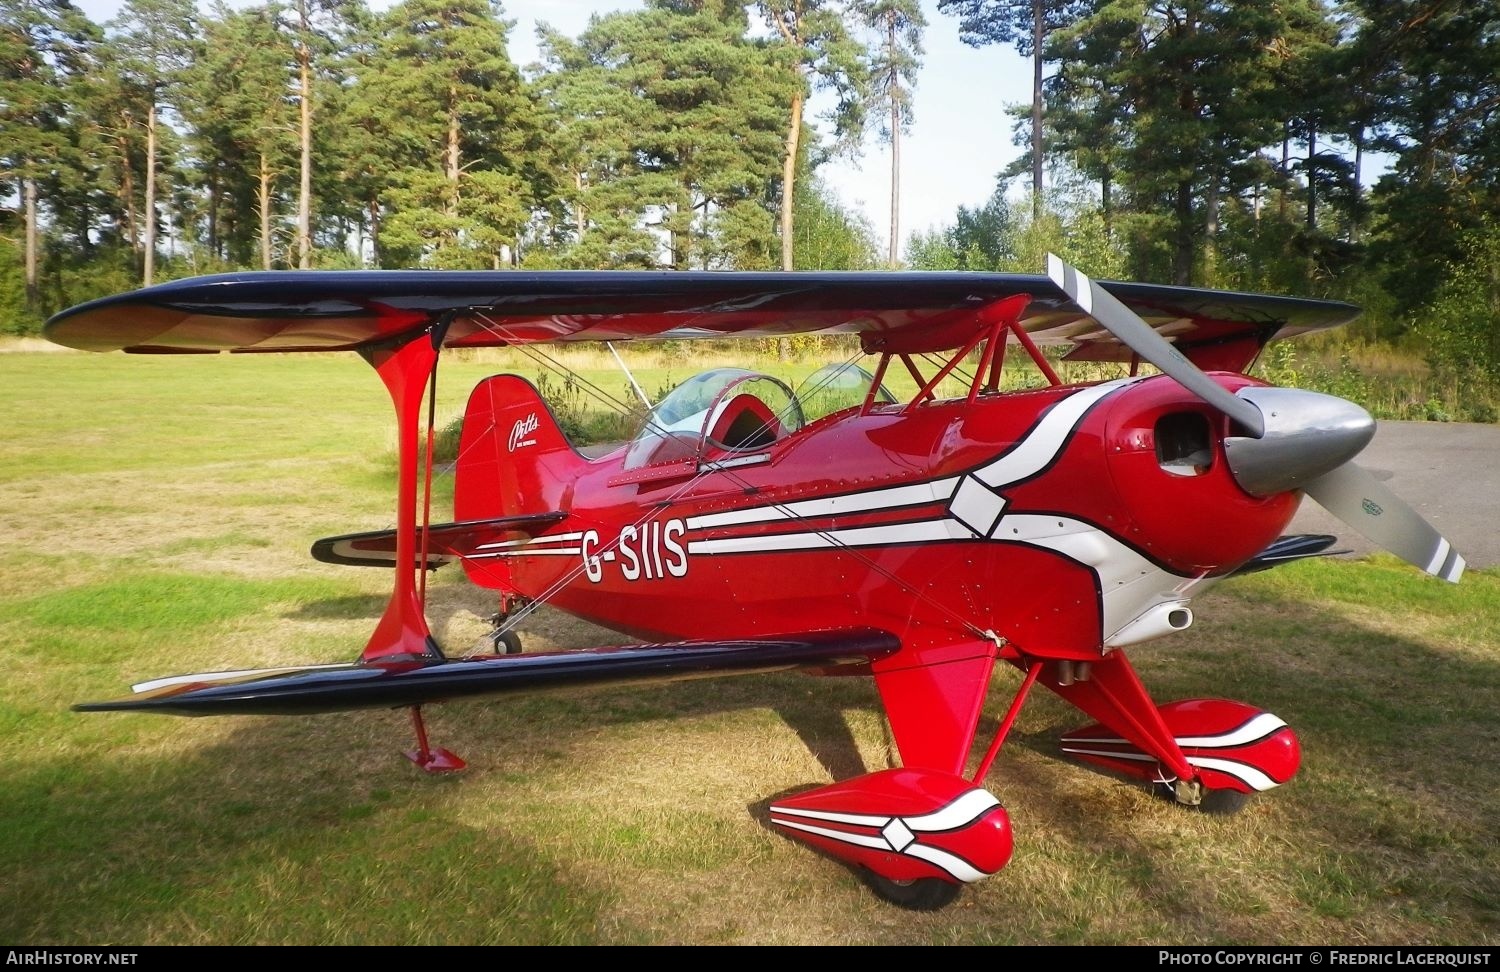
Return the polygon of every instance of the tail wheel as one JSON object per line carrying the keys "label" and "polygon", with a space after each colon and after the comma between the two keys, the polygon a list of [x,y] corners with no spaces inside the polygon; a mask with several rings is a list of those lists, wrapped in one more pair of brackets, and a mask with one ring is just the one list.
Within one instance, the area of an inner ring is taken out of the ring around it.
{"label": "tail wheel", "polygon": [[501,631],[490,636],[497,654],[503,654],[507,655],[520,653],[523,649],[518,635],[511,631]]}
{"label": "tail wheel", "polygon": [[865,871],[865,881],[877,896],[900,907],[915,911],[936,911],[950,904],[957,898],[964,887],[960,884],[935,878],[921,878],[912,880],[898,881]]}

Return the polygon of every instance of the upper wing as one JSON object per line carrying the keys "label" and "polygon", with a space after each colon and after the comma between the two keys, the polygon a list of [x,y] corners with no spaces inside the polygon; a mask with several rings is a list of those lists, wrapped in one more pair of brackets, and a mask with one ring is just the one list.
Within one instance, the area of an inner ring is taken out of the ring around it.
{"label": "upper wing", "polygon": [[[1039,342],[1075,344],[1074,359],[1129,360],[1131,352],[1101,328],[1045,275],[915,272],[799,272],[757,273],[622,271],[267,271],[189,278],[94,301],[60,313],[47,323],[44,334],[55,343],[87,350],[151,353],[337,351],[369,347],[446,319],[445,347],[471,347],[543,342],[716,337],[771,337],[797,333],[859,333],[872,349],[891,334],[930,334],[958,348],[981,325],[975,311],[998,300],[1024,293],[1031,298],[1020,322]],[[1249,361],[1266,341],[1347,323],[1360,310],[1345,303],[1133,283],[1106,283],[1102,285],[1192,357],[1196,348],[1210,367]]]}

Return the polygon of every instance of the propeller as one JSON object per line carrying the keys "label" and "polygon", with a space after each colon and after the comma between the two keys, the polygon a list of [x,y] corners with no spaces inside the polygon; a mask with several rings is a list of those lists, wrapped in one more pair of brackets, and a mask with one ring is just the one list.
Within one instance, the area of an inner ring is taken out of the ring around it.
{"label": "propeller", "polygon": [[1332,470],[1307,485],[1304,491],[1329,512],[1390,552],[1429,573],[1454,583],[1458,582],[1466,566],[1465,560],[1440,533],[1364,468],[1350,462]]}
{"label": "propeller", "polygon": [[1047,254],[1048,275],[1088,314],[1141,357],[1225,414],[1257,439],[1264,435],[1264,421],[1260,409],[1225,389],[1195,365],[1124,304],[1085,275],[1052,254]]}
{"label": "propeller", "polygon": [[1374,438],[1375,422],[1362,407],[1342,399],[1302,389],[1254,386],[1233,393],[1215,381],[1111,293],[1055,255],[1047,255],[1048,276],[1087,314],[1135,353],[1232,420],[1238,433],[1225,438],[1225,450],[1231,473],[1244,491],[1261,497],[1298,488],[1345,523],[1382,548],[1430,574],[1457,583],[1466,562],[1425,519],[1352,459]]}

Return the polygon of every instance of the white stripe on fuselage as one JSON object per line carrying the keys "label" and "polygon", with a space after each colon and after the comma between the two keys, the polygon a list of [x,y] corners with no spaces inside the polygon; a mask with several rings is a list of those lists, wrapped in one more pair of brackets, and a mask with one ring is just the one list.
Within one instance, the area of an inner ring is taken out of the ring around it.
{"label": "white stripe on fuselage", "polygon": [[487,543],[478,545],[475,549],[480,550],[505,549],[526,545],[553,544],[579,541],[583,536],[583,532],[573,532],[571,533],[547,535],[537,537]]}
{"label": "white stripe on fuselage", "polygon": [[703,529],[789,519],[806,519],[922,505],[946,501],[952,494],[960,478],[951,477],[946,479],[769,506],[759,506],[687,518],[686,523],[689,529]]}
{"label": "white stripe on fuselage", "polygon": [[974,539],[978,536],[956,520],[944,519],[868,527],[689,541],[688,553],[703,554],[805,550],[839,546],[844,547],[883,546],[915,543]]}
{"label": "white stripe on fuselage", "polygon": [[[1103,609],[1101,624],[1105,640],[1137,617],[1163,593],[1159,582],[1165,578],[1177,579],[1110,534],[1084,521],[1059,516],[1035,514],[1013,514],[1004,516],[991,536],[994,540],[1019,543],[1051,550],[1092,569],[1098,577]],[[1140,585],[1147,587],[1146,598],[1141,597]]]}
{"label": "white stripe on fuselage", "polygon": [[1003,455],[972,474],[991,488],[1011,485],[1035,475],[1056,460],[1066,442],[1085,414],[1102,399],[1115,391],[1141,379],[1137,377],[1106,382],[1079,391],[1055,404],[1025,438]]}
{"label": "white stripe on fuselage", "polygon": [[570,547],[545,547],[541,549],[533,549],[529,547],[520,547],[508,550],[495,550],[471,554],[465,558],[469,560],[488,559],[511,557],[552,556],[578,556],[582,553],[582,549],[579,545]]}

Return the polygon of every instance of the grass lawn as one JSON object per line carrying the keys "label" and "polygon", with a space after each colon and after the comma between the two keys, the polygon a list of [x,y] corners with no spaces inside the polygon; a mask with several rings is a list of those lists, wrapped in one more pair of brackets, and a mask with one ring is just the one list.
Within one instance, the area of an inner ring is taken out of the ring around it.
{"label": "grass lawn", "polygon": [[[1193,814],[1058,756],[1057,737],[1088,719],[1040,691],[1028,705],[987,783],[1011,812],[1017,845],[1011,866],[935,914],[908,913],[879,901],[845,869],[768,829],[762,810],[773,795],[888,765],[894,755],[871,682],[782,675],[440,706],[428,713],[434,740],[470,760],[464,775],[427,778],[398,755],[410,742],[404,713],[380,711],[301,718],[190,718],[69,712],[72,703],[121,695],[132,681],[184,671],[352,659],[384,603],[387,573],[317,564],[306,553],[318,536],[391,526],[394,428],[383,389],[355,356],[162,356],[0,353],[0,404],[17,416],[0,440],[0,830],[0,941],[18,944],[1500,944],[1500,572],[1473,571],[1455,588],[1386,559],[1303,563],[1226,582],[1198,601],[1193,630],[1131,650],[1157,699],[1224,695],[1275,711],[1302,735],[1302,774],[1232,818]],[[491,599],[449,570],[432,576],[431,616],[440,641],[459,651],[482,634]],[[439,415],[456,415],[475,380],[506,365],[501,355],[445,359]],[[528,649],[608,643],[609,634],[544,610],[528,621]],[[712,363],[676,358],[636,372],[649,394]],[[1002,717],[1019,676],[998,670],[982,733]],[[623,379],[604,356],[579,363],[611,395],[626,397]],[[770,363],[794,381],[817,363]]]}

